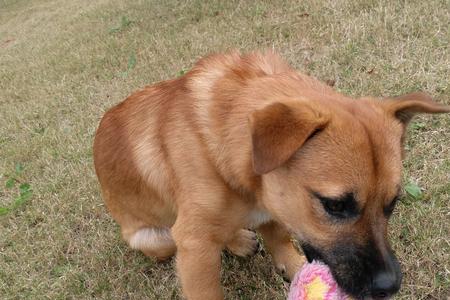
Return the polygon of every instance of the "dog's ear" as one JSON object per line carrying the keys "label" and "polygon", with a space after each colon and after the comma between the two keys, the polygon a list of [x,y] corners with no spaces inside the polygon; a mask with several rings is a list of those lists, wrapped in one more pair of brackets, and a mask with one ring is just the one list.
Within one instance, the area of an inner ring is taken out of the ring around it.
{"label": "dog's ear", "polygon": [[450,106],[446,106],[433,101],[431,97],[427,94],[422,92],[415,92],[392,98],[382,102],[388,114],[392,115],[406,126],[415,114],[420,113],[446,113],[450,112]]}
{"label": "dog's ear", "polygon": [[273,103],[259,110],[254,111],[249,118],[252,143],[253,167],[255,173],[261,175],[269,172],[285,163],[305,142],[313,133],[325,127],[329,119],[322,113],[305,102],[299,101],[290,101],[288,102],[279,102]]}

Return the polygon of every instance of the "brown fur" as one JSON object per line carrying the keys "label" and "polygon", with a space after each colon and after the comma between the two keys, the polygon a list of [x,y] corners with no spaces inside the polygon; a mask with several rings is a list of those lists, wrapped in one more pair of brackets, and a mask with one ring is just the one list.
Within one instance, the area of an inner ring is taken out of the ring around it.
{"label": "brown fur", "polygon": [[[373,242],[384,256],[388,251],[386,239],[387,221],[382,212],[397,192],[401,177],[401,142],[407,121],[416,112],[442,112],[450,110],[433,102],[421,93],[383,101],[370,98],[355,100],[335,92],[332,88],[294,70],[272,52],[242,55],[235,52],[210,56],[199,61],[192,70],[182,77],[145,87],[108,111],[102,119],[95,138],[94,160],[104,199],[111,214],[120,225],[124,239],[145,254],[163,259],[177,253],[177,267],[184,294],[189,299],[223,299],[220,283],[220,252],[226,247],[238,255],[252,254],[256,246],[254,234],[243,228],[254,228],[259,230],[278,267],[291,278],[305,260],[292,246],[290,233],[316,248],[330,249],[344,237],[356,245]],[[312,190],[330,198],[352,191],[363,213],[354,221],[338,224],[330,222],[319,201],[310,195]]]}

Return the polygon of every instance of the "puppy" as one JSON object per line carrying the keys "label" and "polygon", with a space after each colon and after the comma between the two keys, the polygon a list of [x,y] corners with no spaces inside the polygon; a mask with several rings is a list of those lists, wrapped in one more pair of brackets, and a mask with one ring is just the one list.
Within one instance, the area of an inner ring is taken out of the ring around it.
{"label": "puppy", "polygon": [[382,100],[373,98],[352,99],[311,77],[298,73],[273,52],[242,54],[233,53],[212,55],[202,59],[184,76],[145,87],[108,111],[101,120],[94,142],[94,161],[104,200],[111,214],[120,225],[123,237],[132,248],[159,259],[177,255],[177,270],[186,299],[223,299],[220,277],[221,251],[226,248],[237,255],[244,256],[254,253],[258,245],[254,233],[247,228],[259,231],[278,268],[290,279],[306,260],[297,252],[291,241],[291,236],[299,240],[308,260],[318,259],[329,265],[339,285],[347,292],[357,298],[385,299],[399,291],[402,276],[398,262],[387,241],[387,224],[401,190],[402,148],[406,126],[415,113],[435,113],[450,112],[449,107],[435,103],[425,93],[414,93]]}

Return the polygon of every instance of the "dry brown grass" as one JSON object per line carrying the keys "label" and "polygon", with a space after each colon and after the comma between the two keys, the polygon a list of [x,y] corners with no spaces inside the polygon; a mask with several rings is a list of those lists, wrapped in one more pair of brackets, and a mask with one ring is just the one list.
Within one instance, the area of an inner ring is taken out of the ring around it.
{"label": "dry brown grass", "polygon": [[[295,66],[324,80],[335,80],[337,89],[352,95],[395,95],[416,90],[425,90],[442,102],[450,103],[449,2],[444,0],[420,1],[244,1],[174,1],[0,0],[0,158],[0,206],[9,207],[19,193],[19,183],[30,183],[33,197],[0,219],[0,294],[2,299],[176,299],[179,293],[172,262],[161,265],[128,248],[120,239],[118,227],[107,214],[100,198],[92,166],[91,147],[93,135],[99,119],[106,109],[143,85],[175,76],[204,54],[231,48],[250,49],[273,47]],[[450,296],[450,116],[417,118],[412,127],[405,164],[405,180],[419,184],[425,190],[423,200],[403,199],[393,218],[392,238],[405,272],[405,281],[398,299],[445,299]],[[269,257],[260,254],[248,261],[224,255],[223,282],[229,299],[284,299],[286,287],[271,265]],[[18,180],[12,189],[4,187],[12,176]],[[16,164],[21,164],[24,170],[15,175]]]}

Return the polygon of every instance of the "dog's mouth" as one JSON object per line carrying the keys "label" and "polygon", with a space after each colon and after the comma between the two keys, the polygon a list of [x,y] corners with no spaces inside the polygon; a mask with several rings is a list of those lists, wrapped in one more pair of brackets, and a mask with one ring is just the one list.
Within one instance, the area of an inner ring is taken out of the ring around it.
{"label": "dog's mouth", "polygon": [[[370,293],[367,289],[359,289],[357,293],[356,290],[349,291],[342,283],[342,279],[336,273],[334,267],[333,269],[333,264],[330,263],[326,257],[327,256],[316,249],[316,248],[311,245],[307,243],[299,243],[309,263],[313,261],[319,261],[325,264],[329,267],[334,278],[338,285],[352,297],[351,299],[358,300],[377,300],[372,297]],[[382,300],[388,299],[387,297]]]}
{"label": "dog's mouth", "polygon": [[386,300],[392,297],[387,293],[380,293],[379,297],[375,296],[370,289],[373,288],[373,281],[372,272],[371,263],[370,259],[365,252],[357,248],[348,248],[343,246],[323,252],[319,250],[315,247],[308,243],[300,242],[300,245],[308,261],[308,262],[319,261],[327,265],[330,269],[335,280],[342,290],[352,297],[352,299],[365,300]]}
{"label": "dog's mouth", "polygon": [[323,259],[322,254],[319,252],[313,247],[306,243],[300,243],[300,245],[309,263],[311,263],[313,260],[320,261],[326,264],[326,263]]}

